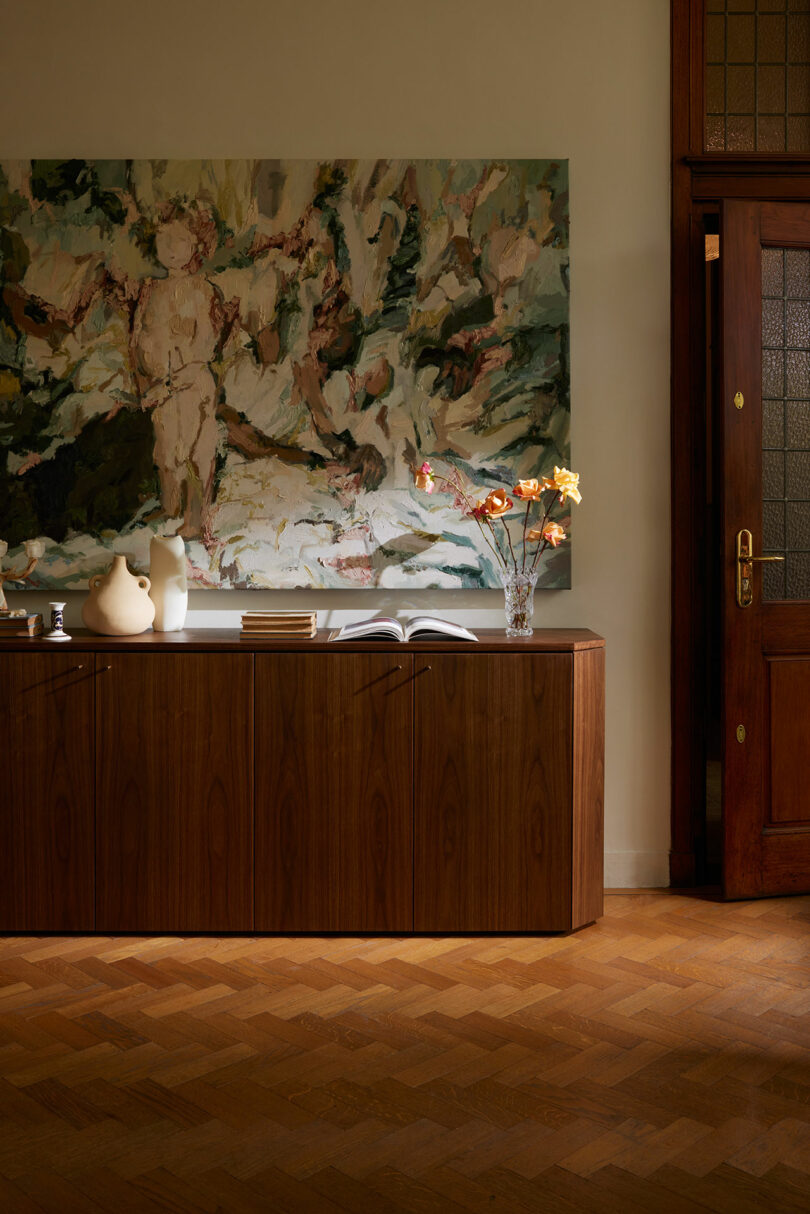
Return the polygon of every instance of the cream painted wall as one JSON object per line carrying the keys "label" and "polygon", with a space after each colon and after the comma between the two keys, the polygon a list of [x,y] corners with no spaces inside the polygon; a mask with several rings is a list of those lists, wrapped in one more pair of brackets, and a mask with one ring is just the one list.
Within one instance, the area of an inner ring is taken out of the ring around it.
{"label": "cream painted wall", "polygon": [[[606,880],[609,885],[665,885],[669,842],[669,336],[668,313],[669,205],[668,149],[669,7],[667,0],[281,0],[2,0],[2,90],[0,94],[0,155],[9,157],[448,156],[569,157],[571,180],[573,466],[581,473],[584,500],[575,517],[574,590],[539,594],[535,624],[589,626],[607,638]],[[495,592],[347,592],[272,595],[279,606],[315,603],[328,623],[379,610],[434,609],[473,625],[502,625],[501,595]],[[190,623],[233,626],[246,603],[254,607],[271,594],[201,591],[192,595]],[[67,621],[77,621],[81,595],[71,594]],[[40,609],[49,595],[25,594]]]}

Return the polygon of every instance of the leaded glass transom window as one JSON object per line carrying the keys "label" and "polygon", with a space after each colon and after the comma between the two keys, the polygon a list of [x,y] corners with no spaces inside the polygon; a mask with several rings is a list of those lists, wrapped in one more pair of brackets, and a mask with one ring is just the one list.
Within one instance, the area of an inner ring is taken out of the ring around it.
{"label": "leaded glass transom window", "polygon": [[706,0],[705,31],[705,112],[704,147],[707,152],[810,152],[810,0]]}

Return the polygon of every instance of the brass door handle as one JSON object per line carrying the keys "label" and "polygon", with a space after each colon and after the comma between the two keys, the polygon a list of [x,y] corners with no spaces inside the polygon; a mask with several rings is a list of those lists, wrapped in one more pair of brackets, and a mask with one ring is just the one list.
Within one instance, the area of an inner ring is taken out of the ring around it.
{"label": "brass door handle", "polygon": [[752,551],[753,541],[751,532],[747,529],[741,529],[736,536],[736,597],[737,605],[744,608],[752,605],[753,599],[753,563],[784,562],[785,556],[753,556]]}

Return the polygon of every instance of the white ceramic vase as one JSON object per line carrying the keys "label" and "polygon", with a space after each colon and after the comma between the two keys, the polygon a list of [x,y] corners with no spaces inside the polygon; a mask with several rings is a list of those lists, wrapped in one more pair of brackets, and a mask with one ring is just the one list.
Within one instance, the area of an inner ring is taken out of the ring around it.
{"label": "white ceramic vase", "polygon": [[82,608],[82,620],[92,631],[105,635],[136,635],[146,630],[152,622],[155,612],[154,604],[149,597],[150,578],[132,574],[128,569],[124,555],[116,555],[109,571],[105,575],[97,574],[89,579],[90,592]]}
{"label": "white ceramic vase", "polygon": [[183,629],[187,610],[188,597],[187,584],[185,546],[182,536],[168,537],[153,537],[150,544],[150,569],[151,587],[149,594],[155,605],[154,630],[162,632],[178,631]]}

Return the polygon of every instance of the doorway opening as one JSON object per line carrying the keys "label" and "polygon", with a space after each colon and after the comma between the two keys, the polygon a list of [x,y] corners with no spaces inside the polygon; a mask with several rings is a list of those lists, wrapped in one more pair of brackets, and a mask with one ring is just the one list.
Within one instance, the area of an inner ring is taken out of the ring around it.
{"label": "doorway opening", "polygon": [[[762,340],[764,312],[810,315],[810,111],[803,107],[810,80],[807,40],[794,37],[810,20],[791,7],[763,0],[736,7],[704,0],[672,0],[672,410],[671,414],[672,468],[672,836],[669,879],[676,888],[722,883],[726,896],[751,896],[810,887],[810,788],[805,771],[810,759],[810,350],[810,326],[794,341],[787,329]],[[808,366],[806,382],[787,378],[764,391],[763,366]],[[786,274],[801,252],[806,286],[791,295]],[[788,439],[788,422],[803,411],[809,416],[804,431]],[[803,475],[801,491],[787,493],[788,475]],[[787,92],[771,94],[763,85],[787,80]],[[784,264],[784,291],[778,289],[776,263]],[[738,40],[742,26],[752,35],[744,48]],[[769,290],[757,288],[768,265]]]}

